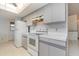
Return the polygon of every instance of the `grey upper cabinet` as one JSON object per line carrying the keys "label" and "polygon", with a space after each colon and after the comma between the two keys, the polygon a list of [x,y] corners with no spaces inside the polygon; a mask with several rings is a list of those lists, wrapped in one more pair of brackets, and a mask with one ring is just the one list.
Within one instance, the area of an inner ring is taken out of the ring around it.
{"label": "grey upper cabinet", "polygon": [[61,22],[65,21],[66,15],[66,4],[64,3],[51,3],[49,4],[48,4],[39,9],[28,15],[25,19],[26,21],[27,19],[27,24],[30,25],[32,25],[32,18],[35,18],[42,15],[42,17],[43,17],[45,22],[47,23],[56,22]]}
{"label": "grey upper cabinet", "polygon": [[61,3],[56,3],[58,4],[55,3],[53,4],[48,4],[46,8],[45,6],[45,11],[42,13],[44,13],[43,17],[44,15],[44,19],[47,23],[54,22],[58,22],[65,21],[65,12],[66,8],[65,10],[65,4],[63,3],[59,4]]}

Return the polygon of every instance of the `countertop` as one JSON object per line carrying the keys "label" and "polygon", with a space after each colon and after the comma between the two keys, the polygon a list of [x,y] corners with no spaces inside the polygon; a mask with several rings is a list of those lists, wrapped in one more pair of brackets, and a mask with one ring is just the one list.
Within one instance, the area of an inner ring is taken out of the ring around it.
{"label": "countertop", "polygon": [[[50,32],[46,33],[43,33],[42,35],[42,33],[38,36],[41,37],[51,39],[63,41],[66,41],[67,37],[67,35],[64,31],[63,33],[61,32]],[[24,36],[30,34],[34,34],[39,35],[37,33],[33,32],[32,33],[28,33],[24,34],[26,33],[23,34]]]}
{"label": "countertop", "polygon": [[56,32],[50,32],[50,33],[42,35],[39,36],[42,37],[52,39],[64,41],[66,41],[67,35],[66,33]]}

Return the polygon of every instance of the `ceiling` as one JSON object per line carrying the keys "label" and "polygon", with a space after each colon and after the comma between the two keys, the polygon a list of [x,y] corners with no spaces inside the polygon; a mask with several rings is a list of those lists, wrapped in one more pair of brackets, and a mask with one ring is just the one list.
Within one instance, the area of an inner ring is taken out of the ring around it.
{"label": "ceiling", "polygon": [[69,3],[68,6],[68,15],[72,15],[75,14],[79,15],[79,3]]}
{"label": "ceiling", "polygon": [[26,7],[31,3],[1,3],[0,1],[0,9],[6,10],[14,13],[18,14]]}
{"label": "ceiling", "polygon": [[0,9],[0,16],[3,16],[7,18],[8,19],[16,19],[14,18],[18,15],[17,14],[4,10]]}
{"label": "ceiling", "polygon": [[[30,3],[28,6],[27,2],[24,7],[23,6],[23,10],[21,7],[21,11],[19,13],[13,12],[15,11],[10,11],[10,9],[6,8],[1,7],[3,8],[0,7],[0,15],[8,18],[9,19],[15,19],[16,16],[25,17],[23,16],[27,15],[32,12],[42,7],[48,3]],[[14,5],[14,4],[13,3],[13,5]],[[17,5],[18,5],[18,4],[17,3]],[[0,6],[1,6],[1,5],[0,4]],[[13,9],[12,8],[12,10],[13,10]]]}
{"label": "ceiling", "polygon": [[27,7],[20,13],[19,14],[20,17],[23,17],[29,14],[42,7],[48,4],[49,3],[32,3]]}
{"label": "ceiling", "polygon": [[26,6],[28,5],[28,3],[24,4],[26,3],[22,4],[24,3],[1,3],[0,1],[0,15],[5,17],[9,19],[15,19],[16,16],[21,12],[22,12],[23,9],[27,7]]}

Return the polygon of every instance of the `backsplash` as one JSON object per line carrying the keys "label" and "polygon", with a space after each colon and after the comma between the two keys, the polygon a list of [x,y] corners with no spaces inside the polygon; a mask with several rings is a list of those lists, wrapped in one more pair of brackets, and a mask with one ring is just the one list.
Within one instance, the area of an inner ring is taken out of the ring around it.
{"label": "backsplash", "polygon": [[65,32],[66,30],[66,22],[59,22],[55,23],[51,23],[47,24],[48,30],[48,32]]}
{"label": "backsplash", "polygon": [[46,25],[44,24],[41,25],[31,26],[30,29],[31,32],[40,32],[38,31],[43,32],[48,32],[48,29]]}
{"label": "backsplash", "polygon": [[[53,23],[45,24],[45,26],[48,30],[48,32],[62,32],[62,33],[66,32],[66,23],[64,22],[55,22],[57,23]],[[31,31],[33,31],[37,28],[35,26],[31,26]],[[38,29],[40,29],[39,27]],[[41,25],[41,27],[42,27],[42,26]]]}

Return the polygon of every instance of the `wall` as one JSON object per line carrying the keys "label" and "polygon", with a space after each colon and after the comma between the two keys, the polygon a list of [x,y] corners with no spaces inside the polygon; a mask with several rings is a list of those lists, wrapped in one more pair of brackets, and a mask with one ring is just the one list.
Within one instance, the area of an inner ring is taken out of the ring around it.
{"label": "wall", "polygon": [[70,17],[69,15],[68,22],[68,27],[69,29],[68,30],[72,32],[73,31],[77,31],[77,15],[71,15]]}
{"label": "wall", "polygon": [[2,16],[0,16],[0,43],[5,42],[9,40],[10,40],[10,20]]}
{"label": "wall", "polygon": [[[49,24],[47,25],[49,32],[59,32],[65,33],[66,31],[66,22],[58,22],[56,23]],[[56,30],[57,28],[57,31]]]}
{"label": "wall", "polygon": [[79,31],[79,16],[77,16],[77,23],[78,33]]}
{"label": "wall", "polygon": [[77,23],[78,33],[78,39],[79,37],[79,19],[77,19]]}
{"label": "wall", "polygon": [[72,41],[76,40],[76,42],[78,38],[78,34],[77,21],[77,15],[72,15],[68,17],[68,28],[69,36],[69,40],[74,40]]}
{"label": "wall", "polygon": [[78,37],[79,39],[79,16],[77,14],[77,25]]}

